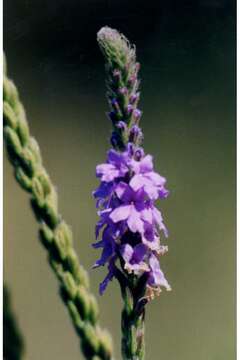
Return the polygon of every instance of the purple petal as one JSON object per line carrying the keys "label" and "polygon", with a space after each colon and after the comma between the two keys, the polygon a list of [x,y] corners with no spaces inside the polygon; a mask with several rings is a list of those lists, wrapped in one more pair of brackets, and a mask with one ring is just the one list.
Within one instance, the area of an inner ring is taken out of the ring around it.
{"label": "purple petal", "polygon": [[143,244],[139,244],[134,247],[132,258],[132,261],[136,263],[140,263],[143,259],[146,254],[147,250],[146,246]]}
{"label": "purple petal", "polygon": [[96,167],[96,176],[101,178],[102,181],[106,182],[110,182],[114,180],[115,178],[119,176],[119,171],[114,165],[108,164],[101,164]]}
{"label": "purple petal", "polygon": [[114,276],[115,264],[114,265],[115,258],[112,258],[109,263],[108,270],[109,268],[109,271],[107,275],[103,281],[103,282],[100,283],[99,290],[101,296],[105,290],[109,282],[110,281],[112,280]]}
{"label": "purple petal", "polygon": [[111,193],[113,186],[113,184],[111,183],[101,182],[100,186],[93,192],[93,194],[95,198],[103,198],[107,197]]}
{"label": "purple petal", "polygon": [[168,231],[163,221],[163,219],[160,211],[155,207],[153,209],[153,215],[154,221],[159,228],[161,230],[162,230],[166,238],[167,236],[168,238]]}
{"label": "purple petal", "polygon": [[144,226],[144,234],[142,237],[142,242],[151,250],[159,252],[160,248],[160,242],[159,238],[155,233],[155,231],[152,225],[145,223]]}
{"label": "purple petal", "polygon": [[164,274],[160,268],[160,265],[158,260],[155,255],[152,254],[149,260],[149,264],[151,269],[150,275],[148,281],[149,285],[152,286],[164,286],[167,290],[171,290],[171,288],[164,275]]}
{"label": "purple petal", "polygon": [[140,162],[133,159],[132,159],[129,164],[131,169],[135,174],[139,174],[140,170]]}
{"label": "purple petal", "polygon": [[144,175],[140,174],[138,174],[133,177],[129,183],[133,190],[136,191],[143,189],[146,195],[148,195],[149,198],[154,200],[158,199],[159,195],[159,188],[149,179]]}
{"label": "purple petal", "polygon": [[157,173],[153,171],[146,174],[146,175],[155,185],[160,186],[164,186],[166,183],[166,178],[163,177]]}
{"label": "purple petal", "polygon": [[164,187],[160,189],[159,192],[159,198],[161,199],[165,199],[169,196],[170,192],[170,191],[166,189]]}
{"label": "purple petal", "polygon": [[109,151],[108,152],[108,157],[107,155],[108,162],[115,165],[120,166],[123,160],[123,157],[122,153],[120,153],[112,149]]}
{"label": "purple petal", "polygon": [[151,155],[146,155],[140,162],[140,172],[143,173],[149,172],[153,170],[153,159]]}
{"label": "purple petal", "polygon": [[127,222],[128,225],[130,230],[134,233],[138,231],[138,232],[142,233],[144,230],[143,224],[144,226],[144,224],[142,220],[141,219],[140,212],[136,211],[135,207],[133,206],[131,206],[131,209]]}
{"label": "purple petal", "polygon": [[156,224],[160,225],[163,221],[163,219],[160,211],[155,207],[153,207],[153,214],[154,220],[156,223]]}
{"label": "purple petal", "polygon": [[145,183],[144,188],[143,186],[145,192],[148,196],[149,198],[153,200],[157,200],[159,196],[159,190],[157,186],[155,185],[145,177]]}
{"label": "purple petal", "polygon": [[131,245],[127,244],[125,244],[121,246],[120,251],[121,254],[123,258],[126,263],[130,263],[130,261],[132,258],[133,253],[133,249]]}
{"label": "purple petal", "polygon": [[95,228],[95,235],[96,239],[98,238],[101,230],[106,223],[105,222],[103,219],[100,219],[97,224]]}
{"label": "purple petal", "polygon": [[124,266],[127,271],[131,273],[133,272],[138,275],[145,271],[149,271],[149,267],[148,266],[143,260],[146,253],[146,248],[143,244],[139,244],[134,247],[134,249],[128,244],[126,244],[121,247],[121,253],[125,262]]}
{"label": "purple petal", "polygon": [[139,189],[145,185],[144,179],[142,175],[140,174],[136,174],[138,175],[134,175],[132,179],[131,179],[129,184],[132,188],[134,191],[138,191]]}
{"label": "purple petal", "polygon": [[134,150],[135,148],[133,144],[132,143],[128,143],[127,146],[126,154],[128,158],[131,158],[134,154]]}
{"label": "purple petal", "polygon": [[144,207],[145,193],[143,189],[142,188],[135,192],[132,192],[133,196],[134,204],[135,202],[135,207],[138,208],[139,211],[141,211]]}
{"label": "purple petal", "polygon": [[102,252],[101,258],[98,260],[96,262],[93,267],[94,268],[105,265],[105,264],[110,257],[112,256],[113,252],[113,248],[112,244],[108,243],[106,243],[104,248]]}
{"label": "purple petal", "polygon": [[155,230],[152,224],[148,223],[145,223],[144,226],[144,236],[147,240],[152,241],[154,240],[155,236]]}
{"label": "purple petal", "polygon": [[105,291],[108,285],[109,281],[111,281],[114,275],[114,273],[113,273],[109,271],[109,272],[105,278],[100,284],[99,287],[99,291],[100,295],[104,295],[103,294]]}
{"label": "purple petal", "polygon": [[99,248],[104,247],[105,243],[104,240],[100,240],[102,241],[97,241],[99,242],[95,243],[92,244],[93,248],[97,248],[95,249]]}
{"label": "purple petal", "polygon": [[155,251],[160,254],[161,250],[161,246],[159,244],[159,238],[155,236],[153,240],[150,240],[145,237],[142,237],[142,241],[144,245],[145,244],[150,250]]}
{"label": "purple petal", "polygon": [[143,220],[149,223],[150,224],[154,223],[153,222],[153,218],[152,209],[150,207],[148,208],[145,207],[141,212],[141,216],[142,220]]}
{"label": "purple petal", "polygon": [[113,211],[110,215],[111,220],[115,223],[119,222],[120,221],[126,220],[129,216],[132,208],[132,205],[123,205],[121,206],[120,206],[114,210]]}
{"label": "purple petal", "polygon": [[134,194],[132,190],[129,186],[129,185],[123,182],[120,182],[116,187],[115,191],[119,199],[121,199],[125,204],[130,203],[133,199]]}

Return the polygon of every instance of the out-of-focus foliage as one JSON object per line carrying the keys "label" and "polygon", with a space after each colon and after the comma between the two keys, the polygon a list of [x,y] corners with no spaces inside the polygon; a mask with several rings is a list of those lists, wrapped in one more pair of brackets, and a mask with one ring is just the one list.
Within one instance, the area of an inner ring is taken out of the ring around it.
{"label": "out-of-focus foliage", "polygon": [[9,290],[7,288],[4,284],[3,291],[3,352],[4,360],[21,360],[24,352],[24,347],[23,338],[21,333],[14,313],[13,312],[10,296]]}

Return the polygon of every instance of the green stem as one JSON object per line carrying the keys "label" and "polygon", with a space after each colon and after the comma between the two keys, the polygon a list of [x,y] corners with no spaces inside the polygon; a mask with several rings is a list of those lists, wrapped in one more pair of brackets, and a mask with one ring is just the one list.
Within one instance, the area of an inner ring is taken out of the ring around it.
{"label": "green stem", "polygon": [[123,272],[116,268],[116,276],[119,282],[124,305],[123,307],[121,320],[122,340],[122,356],[123,360],[144,360],[145,356],[145,339],[144,335],[145,331],[145,309],[146,301],[143,295],[144,294],[145,282],[146,280],[144,275],[140,279],[136,279],[133,275],[127,278],[124,274],[124,269]]}
{"label": "green stem", "polygon": [[132,305],[132,302],[129,295],[127,295],[124,300],[124,307],[122,313],[122,354],[123,360],[144,360],[145,354],[145,341],[144,336],[145,326],[144,319],[145,313],[144,308],[141,313],[137,315]]}
{"label": "green stem", "polygon": [[78,257],[72,243],[72,236],[70,228],[62,218],[58,209],[57,194],[48,174],[42,164],[41,153],[37,142],[34,138],[30,136],[24,108],[19,98],[17,90],[13,82],[6,76],[6,67],[4,70],[3,86],[4,138],[10,160],[14,168],[16,178],[20,185],[30,194],[32,206],[40,226],[40,233],[41,239],[48,253],[49,262],[53,270],[59,281],[61,296],[70,314],[74,326],[81,340],[82,350],[87,360],[108,360],[112,359],[112,349],[111,338],[107,332],[99,327],[98,322],[98,305],[96,299],[90,291],[88,275],[84,268],[79,263]]}

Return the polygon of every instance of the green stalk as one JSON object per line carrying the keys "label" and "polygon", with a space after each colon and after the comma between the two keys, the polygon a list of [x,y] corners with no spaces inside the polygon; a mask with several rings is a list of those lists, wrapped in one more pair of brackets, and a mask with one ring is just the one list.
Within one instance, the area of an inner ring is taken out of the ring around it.
{"label": "green stalk", "polygon": [[124,307],[122,313],[122,324],[121,322],[122,330],[122,352],[123,360],[143,360],[145,355],[145,341],[144,337],[145,329],[144,319],[145,315],[145,311],[144,308],[141,314],[136,315],[132,302],[131,295],[127,295],[123,297],[124,303]]}
{"label": "green stalk", "polygon": [[145,307],[147,300],[144,296],[146,283],[146,279],[145,275],[141,276],[138,280],[136,276],[127,274],[122,266],[122,271],[116,268],[116,276],[120,285],[123,302],[123,308],[121,316],[121,323],[122,337],[121,348],[123,360],[145,360]]}

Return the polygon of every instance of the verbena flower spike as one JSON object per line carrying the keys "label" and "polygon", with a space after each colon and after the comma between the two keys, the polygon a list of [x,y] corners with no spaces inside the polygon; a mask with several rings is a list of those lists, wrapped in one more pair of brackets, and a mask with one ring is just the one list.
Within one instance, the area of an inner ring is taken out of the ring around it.
{"label": "verbena flower spike", "polygon": [[17,90],[14,84],[6,75],[6,65],[3,80],[3,93],[4,137],[8,152],[9,158],[14,168],[16,178],[19,183],[31,196],[31,202],[40,226],[40,233],[42,241],[47,250],[50,264],[59,281],[61,296],[71,316],[73,324],[81,340],[82,351],[87,360],[112,360],[112,347],[110,335],[104,330],[100,328],[98,320],[98,305],[94,296],[90,291],[88,274],[80,264],[72,242],[72,234],[70,228],[65,222],[59,212],[56,191],[45,169],[42,164],[41,153],[37,142],[30,134],[23,106],[19,98]]}
{"label": "verbena flower spike", "polygon": [[120,282],[124,304],[122,315],[122,354],[124,359],[144,360],[144,320],[145,306],[155,295],[160,293],[162,286],[169,290],[170,286],[160,267],[159,257],[166,253],[168,248],[160,243],[160,233],[167,237],[168,233],[160,211],[156,208],[155,203],[158,199],[165,199],[170,192],[165,188],[166,179],[154,171],[152,155],[145,155],[142,145],[143,136],[139,123],[142,113],[138,108],[139,94],[139,83],[138,74],[140,66],[136,61],[136,54],[135,49],[121,33],[108,27],[104,27],[98,32],[97,39],[106,61],[107,85],[107,96],[110,107],[110,111],[108,115],[113,127],[111,139],[112,148],[108,152],[106,162],[96,167],[96,175],[101,181],[100,186],[94,191],[94,195],[100,219],[96,226],[96,238],[100,240],[92,246],[96,248],[102,248],[102,254],[93,267],[108,265],[108,274],[100,285],[100,294],[104,292],[110,280],[115,278]]}

